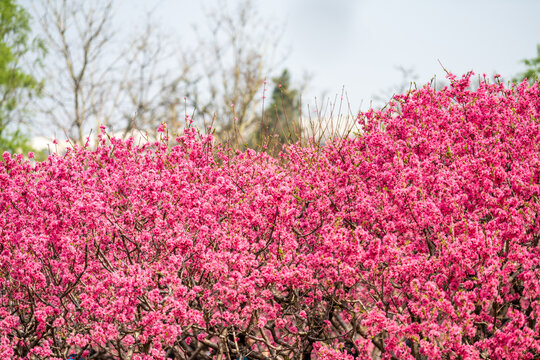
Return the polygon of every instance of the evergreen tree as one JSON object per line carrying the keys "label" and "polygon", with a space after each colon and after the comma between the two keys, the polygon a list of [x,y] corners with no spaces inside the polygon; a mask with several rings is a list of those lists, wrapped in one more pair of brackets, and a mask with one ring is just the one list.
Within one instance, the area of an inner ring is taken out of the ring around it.
{"label": "evergreen tree", "polygon": [[288,70],[284,69],[280,76],[273,78],[272,81],[274,86],[268,107],[264,110],[264,115],[260,120],[260,126],[256,131],[251,140],[251,147],[258,148],[262,144],[268,145],[270,151],[277,154],[281,149],[281,145],[293,143],[297,142],[301,137],[300,112],[301,114],[300,93],[298,89],[291,88],[291,77]]}
{"label": "evergreen tree", "polygon": [[527,66],[527,70],[523,72],[513,79],[514,82],[520,82],[526,79],[531,84],[539,79],[540,71],[540,43],[537,46],[537,54],[536,58],[527,59],[523,59],[521,62]]}

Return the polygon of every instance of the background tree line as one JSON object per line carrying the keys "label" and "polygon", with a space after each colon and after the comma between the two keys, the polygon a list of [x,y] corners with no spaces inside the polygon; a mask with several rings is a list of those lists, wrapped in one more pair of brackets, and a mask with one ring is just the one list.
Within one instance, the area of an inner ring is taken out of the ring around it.
{"label": "background tree line", "polygon": [[[110,131],[127,136],[134,131],[153,132],[161,122],[167,122],[172,131],[183,127],[186,115],[193,116],[200,127],[213,132],[217,140],[236,148],[252,147],[277,152],[281,144],[299,141],[306,130],[306,124],[302,122],[301,93],[307,84],[295,82],[290,72],[282,67],[285,56],[280,41],[281,26],[265,20],[250,1],[242,1],[234,8],[224,1],[214,9],[207,10],[208,23],[195,29],[198,45],[194,48],[187,48],[175,38],[166,36],[148,13],[145,25],[131,32],[128,39],[122,38],[116,30],[114,22],[115,0],[88,1],[78,0],[36,0],[25,8],[15,0],[0,0],[0,150],[23,152],[31,150],[26,129],[46,128],[65,136],[73,143],[84,144],[87,136],[101,124],[107,125]],[[531,82],[537,80],[540,67],[540,45],[537,58],[523,60],[526,70],[511,80],[519,81],[526,77]],[[414,69],[401,68],[405,80],[396,87],[405,91]],[[30,25],[33,17],[35,29]]]}
{"label": "background tree line", "polygon": [[[154,132],[160,122],[167,122],[171,130],[183,127],[186,115],[193,115],[201,127],[209,127],[219,141],[228,142],[234,147],[262,145],[263,134],[275,131],[280,142],[299,138],[285,133],[300,126],[284,126],[282,111],[287,110],[287,120],[294,125],[300,116],[300,88],[294,88],[289,71],[280,68],[285,57],[279,43],[281,28],[264,21],[251,2],[246,0],[233,9],[223,1],[218,8],[207,10],[208,26],[196,28],[197,47],[189,50],[173,38],[165,36],[149,15],[143,27],[132,32],[126,41],[114,30],[114,0],[94,2],[58,0],[39,0],[26,10],[15,0],[0,0],[2,14],[0,79],[2,99],[0,117],[2,148],[11,151],[28,151],[28,141],[19,130],[26,126],[32,128],[47,127],[64,133],[72,143],[84,144],[89,133],[103,123],[109,130],[126,136],[135,130]],[[263,104],[263,88],[273,96]],[[32,56],[42,61],[34,63],[27,62]],[[32,16],[35,21],[36,30],[30,27]],[[40,33],[40,39],[32,38],[33,33]],[[263,117],[266,123],[261,127]]]}

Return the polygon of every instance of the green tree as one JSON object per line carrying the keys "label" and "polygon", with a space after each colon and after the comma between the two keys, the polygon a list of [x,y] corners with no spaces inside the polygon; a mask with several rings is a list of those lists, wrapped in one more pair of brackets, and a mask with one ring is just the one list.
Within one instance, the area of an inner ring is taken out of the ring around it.
{"label": "green tree", "polygon": [[539,79],[540,71],[540,44],[537,45],[537,54],[535,58],[527,59],[523,59],[521,62],[527,66],[527,70],[520,74],[516,77],[512,79],[514,83],[515,82],[520,82],[526,79],[531,84]]}
{"label": "green tree", "polygon": [[273,78],[272,81],[274,86],[269,104],[260,120],[260,127],[256,130],[254,135],[251,140],[251,147],[260,147],[261,144],[267,144],[270,152],[277,153],[281,150],[281,145],[290,143],[294,143],[301,139],[301,129],[300,118],[301,112],[300,91],[291,87],[291,77],[288,70],[284,69],[280,76]]}
{"label": "green tree", "polygon": [[0,0],[0,151],[20,152],[30,150],[28,138],[22,134],[18,126],[21,120],[20,115],[26,112],[21,106],[24,101],[39,93],[42,84],[32,75],[26,72],[22,65],[23,59],[36,51],[44,53],[44,48],[38,39],[31,39],[30,17],[27,11],[13,0]]}

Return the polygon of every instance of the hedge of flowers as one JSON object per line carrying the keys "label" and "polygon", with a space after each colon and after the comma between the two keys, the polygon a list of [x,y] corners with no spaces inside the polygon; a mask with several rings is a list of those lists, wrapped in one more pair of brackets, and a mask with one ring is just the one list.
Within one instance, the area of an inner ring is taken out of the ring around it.
{"label": "hedge of flowers", "polygon": [[165,126],[160,127],[161,141],[142,145],[109,137],[103,129],[97,148],[75,146],[63,155],[51,155],[46,161],[33,163],[22,156],[4,153],[0,168],[0,359],[65,359],[71,352],[95,358],[126,359],[285,359],[538,359],[540,355],[540,84],[510,86],[481,82],[476,90],[469,90],[470,74],[461,78],[450,76],[451,85],[438,92],[428,85],[399,96],[383,111],[370,110],[357,116],[363,130],[355,137],[330,140],[323,146],[313,144],[285,147],[278,159],[253,151],[230,151],[214,143],[212,138],[188,126],[178,138],[169,140]]}

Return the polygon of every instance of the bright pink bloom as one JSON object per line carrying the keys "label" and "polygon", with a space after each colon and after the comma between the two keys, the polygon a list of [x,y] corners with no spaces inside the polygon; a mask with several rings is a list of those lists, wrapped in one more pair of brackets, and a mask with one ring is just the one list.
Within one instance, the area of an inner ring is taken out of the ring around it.
{"label": "bright pink bloom", "polygon": [[298,359],[303,351],[322,359],[381,358],[416,359],[536,359],[540,353],[540,88],[525,83],[509,88],[483,83],[474,91],[468,89],[470,74],[462,78],[450,76],[451,86],[437,91],[428,86],[396,97],[385,111],[371,110],[358,116],[363,129],[356,138],[329,140],[323,147],[312,144],[286,147],[278,160],[252,150],[235,152],[221,147],[190,125],[177,139],[177,146],[170,147],[167,139],[142,145],[101,135],[96,149],[75,146],[62,156],[54,154],[40,164],[4,152],[0,170],[0,358],[29,359],[58,359],[88,346],[118,358],[163,359],[170,348],[188,358],[198,351],[215,354],[227,348],[232,359],[254,352]]}

